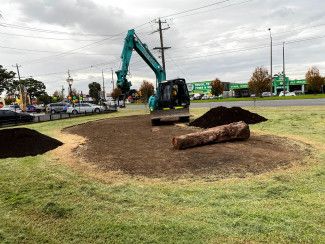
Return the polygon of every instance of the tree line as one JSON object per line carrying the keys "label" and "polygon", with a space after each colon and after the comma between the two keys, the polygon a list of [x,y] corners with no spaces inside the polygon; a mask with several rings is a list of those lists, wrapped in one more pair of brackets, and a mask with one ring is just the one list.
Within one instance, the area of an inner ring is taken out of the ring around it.
{"label": "tree line", "polygon": [[[257,96],[261,96],[263,92],[270,92],[272,83],[271,78],[269,74],[267,69],[263,67],[256,67],[248,83],[248,87],[251,94],[255,94]],[[307,87],[308,92],[313,93],[321,93],[324,85],[325,85],[325,77],[321,76],[319,69],[314,66],[309,68],[305,75]],[[217,96],[223,93],[224,87],[220,79],[216,78],[211,83],[211,94]]]}

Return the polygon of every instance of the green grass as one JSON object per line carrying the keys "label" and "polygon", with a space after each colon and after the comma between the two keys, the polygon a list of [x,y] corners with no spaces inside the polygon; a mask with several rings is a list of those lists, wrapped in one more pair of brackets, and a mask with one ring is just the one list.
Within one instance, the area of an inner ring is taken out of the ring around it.
{"label": "green grass", "polygon": [[[325,149],[325,107],[283,107],[279,108],[250,108],[270,119],[268,122],[250,127],[255,131],[299,138],[314,147],[315,155],[302,166],[244,179],[229,179],[212,182],[182,180],[173,182],[168,181],[127,178],[107,180],[98,179],[73,169],[61,162],[50,153],[34,157],[0,160],[0,243],[7,243],[91,243],[219,243],[224,242],[233,243],[254,242],[295,243],[300,242],[325,243]],[[118,114],[102,115],[98,117],[85,117],[27,126],[54,137],[61,128],[96,119],[128,114],[126,111]],[[197,116],[206,110],[196,109],[191,112]]]}
{"label": "green grass", "polygon": [[307,99],[316,99],[325,98],[325,94],[306,94],[308,95],[291,96],[283,97],[285,96],[279,97],[280,96],[266,97],[258,97],[254,98],[250,97],[238,98],[224,98],[220,99],[202,100],[196,100],[190,102],[194,103],[198,103],[215,102],[224,102],[243,101],[252,101],[257,100],[255,101],[264,100],[288,100]]}

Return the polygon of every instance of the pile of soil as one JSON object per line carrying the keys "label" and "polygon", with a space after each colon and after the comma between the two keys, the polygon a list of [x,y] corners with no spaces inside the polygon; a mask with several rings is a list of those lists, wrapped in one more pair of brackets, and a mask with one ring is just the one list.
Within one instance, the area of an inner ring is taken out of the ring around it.
{"label": "pile of soil", "polygon": [[31,156],[35,156],[39,154],[42,154],[46,152],[54,149],[64,144],[63,143],[53,138],[49,137],[34,130],[29,129],[25,128],[16,128],[12,129],[8,129],[0,130],[0,158],[19,157]]}
{"label": "pile of soil", "polygon": [[86,142],[75,149],[75,153],[85,162],[96,165],[104,171],[115,171],[137,177],[142,176],[152,178],[165,178],[170,179],[189,178],[210,180],[230,177],[234,176],[241,177],[251,174],[258,174],[273,170],[279,167],[288,167],[293,162],[302,158],[305,152],[301,151],[304,146],[284,138],[252,134],[249,140],[214,144],[182,150],[172,149],[172,137],[202,130],[198,128],[181,125],[167,125],[152,128],[149,115],[144,116],[134,116],[115,118],[87,123],[65,129],[66,132],[86,137]]}
{"label": "pile of soil", "polygon": [[235,122],[243,121],[247,124],[254,124],[262,122],[267,121],[267,119],[257,114],[241,108],[240,107],[236,107],[228,108],[221,106],[210,109],[207,113],[196,119],[190,123],[190,126],[193,126],[203,128],[211,128],[217,126],[229,124]]}

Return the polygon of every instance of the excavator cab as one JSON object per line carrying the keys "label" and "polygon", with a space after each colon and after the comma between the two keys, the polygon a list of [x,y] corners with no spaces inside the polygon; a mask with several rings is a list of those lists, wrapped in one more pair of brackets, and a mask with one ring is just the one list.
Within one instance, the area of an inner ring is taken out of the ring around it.
{"label": "excavator cab", "polygon": [[151,111],[151,120],[153,125],[159,124],[160,120],[165,119],[173,120],[178,119],[183,122],[189,121],[189,110],[190,100],[188,91],[185,79],[179,79],[175,79],[161,82],[158,84],[156,98],[156,105],[155,109]]}

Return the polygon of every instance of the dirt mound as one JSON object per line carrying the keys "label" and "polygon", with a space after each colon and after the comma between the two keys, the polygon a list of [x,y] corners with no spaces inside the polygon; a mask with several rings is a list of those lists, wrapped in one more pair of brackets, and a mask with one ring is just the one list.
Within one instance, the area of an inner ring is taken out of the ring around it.
{"label": "dirt mound", "polygon": [[262,122],[267,121],[267,119],[255,113],[253,113],[247,110],[237,107],[228,108],[221,106],[210,109],[207,113],[196,119],[190,123],[190,126],[193,126],[203,128],[211,128],[217,126],[228,124],[235,122],[243,121],[248,124],[254,124]]}
{"label": "dirt mound", "polygon": [[235,176],[244,177],[248,174],[258,174],[273,170],[279,167],[288,167],[292,162],[303,158],[302,145],[284,138],[252,134],[250,140],[215,144],[192,148],[185,150],[174,150],[171,141],[173,137],[201,130],[194,127],[172,125],[168,126],[152,127],[149,116],[130,116],[104,120],[88,123],[66,129],[65,131],[85,137],[87,140],[85,144],[78,147],[75,152],[83,161],[96,165],[104,171],[115,171],[134,176],[143,176],[151,178],[165,178],[169,179],[188,178],[211,180]]}
{"label": "dirt mound", "polygon": [[48,151],[52,150],[63,144],[60,141],[42,134],[36,131],[25,128],[16,128],[12,129],[8,129],[0,130],[0,158],[18,157],[33,156],[44,153]]}

